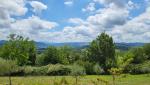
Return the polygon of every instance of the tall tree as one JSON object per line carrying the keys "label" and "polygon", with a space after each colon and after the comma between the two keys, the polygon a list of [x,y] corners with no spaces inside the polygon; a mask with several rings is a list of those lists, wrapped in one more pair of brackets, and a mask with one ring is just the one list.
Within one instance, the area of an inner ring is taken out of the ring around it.
{"label": "tall tree", "polygon": [[106,72],[107,70],[108,69],[115,66],[116,61],[115,54],[115,45],[113,41],[112,37],[111,37],[104,32],[95,39],[97,40],[93,40],[91,44],[90,45],[89,50],[88,48],[89,54],[90,61],[91,60],[95,62],[98,62],[104,69]]}
{"label": "tall tree", "polygon": [[0,53],[0,57],[5,58],[3,59],[17,60],[18,65],[32,64],[32,66],[35,62],[36,54],[36,48],[34,42],[29,40],[28,38],[25,38],[21,36],[15,34],[11,34],[8,38],[9,39],[2,47]]}

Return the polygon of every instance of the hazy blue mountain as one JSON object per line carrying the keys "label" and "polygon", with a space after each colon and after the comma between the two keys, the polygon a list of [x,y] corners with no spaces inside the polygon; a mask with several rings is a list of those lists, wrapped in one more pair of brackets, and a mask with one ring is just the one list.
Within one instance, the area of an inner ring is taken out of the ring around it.
{"label": "hazy blue mountain", "polygon": [[6,41],[4,40],[0,40],[0,46],[4,44]]}
{"label": "hazy blue mountain", "polygon": [[45,48],[49,46],[54,46],[58,47],[67,45],[73,47],[80,47],[85,46],[90,44],[87,42],[73,42],[59,43],[46,43],[40,42],[36,42],[37,47],[40,48]]}
{"label": "hazy blue mountain", "polygon": [[[72,47],[82,49],[80,48],[85,48],[89,46],[89,42],[73,42],[59,43],[49,43],[39,42],[35,42],[38,49],[44,49],[48,47],[49,46],[57,46],[55,47],[63,46],[67,45]],[[122,42],[124,43],[116,43],[116,48],[119,49],[123,50],[127,50],[132,47],[142,46],[146,43],[126,43]],[[0,46],[4,44],[6,41],[4,40],[0,40]]]}
{"label": "hazy blue mountain", "polygon": [[135,47],[142,46],[146,43],[139,43],[135,42],[137,43],[116,43],[116,48],[122,50],[128,50],[130,48]]}

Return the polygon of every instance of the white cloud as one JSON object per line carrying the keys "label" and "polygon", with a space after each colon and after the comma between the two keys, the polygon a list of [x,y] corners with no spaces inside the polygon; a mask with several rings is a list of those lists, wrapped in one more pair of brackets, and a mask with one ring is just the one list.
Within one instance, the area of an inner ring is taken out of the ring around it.
{"label": "white cloud", "polygon": [[[73,18],[69,19],[69,22],[76,24],[76,26],[67,27],[64,29],[66,34],[69,34],[73,36],[77,35],[83,37],[80,39],[84,39],[81,41],[90,41],[96,37],[97,35],[105,30],[108,34],[112,35],[116,43],[117,42],[150,42],[150,21],[150,7],[142,14],[139,15],[141,16],[138,16],[130,20],[127,18],[131,17],[129,15],[130,10],[128,7],[128,6],[133,7],[135,7],[136,4],[132,3],[130,1],[125,3],[124,2],[124,6],[119,8],[118,6],[119,2],[112,2],[108,4],[108,1],[107,3],[107,7],[99,9],[95,15],[90,16],[85,20],[83,20],[79,18]],[[109,0],[112,1],[114,0]],[[114,3],[116,4],[111,4]],[[73,39],[76,40],[78,39]],[[106,5],[106,2],[105,3]]]}
{"label": "white cloud", "polygon": [[[66,41],[67,40],[69,42],[78,41],[82,41],[82,42],[86,41],[90,41],[94,39],[98,34],[106,30],[106,31],[110,30],[114,27],[116,26],[125,24],[129,15],[129,12],[125,7],[119,8],[115,5],[117,4],[112,4],[107,7],[102,9],[96,10],[94,11],[97,11],[96,14],[92,15],[88,17],[84,20],[79,18],[71,18],[67,21],[69,21],[69,23],[73,23],[75,25],[71,26],[68,26],[64,27],[63,31],[61,31],[60,36],[57,37],[59,37],[63,36],[63,38],[59,38],[58,42],[59,41],[61,40],[59,39],[62,39]],[[92,9],[88,8],[90,6],[87,6],[88,12],[89,11],[94,9]],[[88,4],[90,5],[94,5],[92,6],[96,5],[94,3],[90,2],[93,4]]]}
{"label": "white cloud", "polygon": [[17,21],[12,24],[12,28],[16,30],[16,31],[21,30],[18,32],[24,32],[22,31],[29,32],[27,31],[32,32],[37,32],[39,30],[49,30],[57,26],[58,24],[54,22],[50,22],[45,20],[43,20],[36,16],[32,16],[26,19],[17,20]]}
{"label": "white cloud", "polygon": [[25,6],[25,3],[27,3],[23,0],[1,0],[0,3],[0,13],[1,11],[0,16],[0,27],[4,29],[5,28],[11,27],[10,26],[12,21],[13,23],[14,19],[15,18],[11,18],[11,16],[20,16],[25,15],[28,10]]}
{"label": "white cloud", "polygon": [[95,5],[96,4],[92,2],[90,3],[89,3],[87,7],[82,9],[83,12],[89,12],[87,11],[92,12],[96,10]]}
{"label": "white cloud", "polygon": [[[25,0],[1,0],[0,3],[0,8],[8,12],[10,16],[11,15],[20,16],[25,14],[27,12],[27,8],[25,6]],[[1,9],[0,11],[2,11]]]}
{"label": "white cloud", "polygon": [[105,8],[98,10],[98,13],[92,16],[89,16],[87,19],[87,21],[93,24],[94,25],[100,25],[105,28],[111,28],[117,25],[123,25],[126,21],[128,17],[129,11],[128,10],[123,8],[124,9],[120,8],[119,8],[114,5],[111,6],[107,8]]}
{"label": "white cloud", "polygon": [[150,8],[147,8],[147,10],[142,14],[137,17],[136,17],[131,20],[130,20],[125,24],[121,26],[118,26],[112,29],[112,32],[109,33],[113,35],[111,36],[116,36],[114,37],[115,39],[115,40],[119,42],[119,41],[126,42],[150,42],[150,33],[149,35],[150,29],[149,30],[150,26],[150,11],[148,10]]}
{"label": "white cloud", "polygon": [[85,21],[79,18],[71,18],[67,21],[70,23],[77,24],[75,25],[85,24]]}
{"label": "white cloud", "polygon": [[33,8],[33,12],[38,13],[42,13],[40,12],[47,9],[47,6],[42,3],[38,1],[31,1],[30,4]]}
{"label": "white cloud", "polygon": [[95,2],[99,2],[99,3],[104,5],[107,6],[113,4],[117,6],[118,7],[125,7],[125,2],[129,0],[92,0]]}
{"label": "white cloud", "polygon": [[[100,33],[104,31],[113,36],[115,42],[150,42],[150,7],[147,6],[147,10],[143,13],[138,16],[133,18],[129,20],[131,8],[133,10],[138,6],[130,0],[94,0],[88,4],[89,5],[82,10],[88,12],[94,12],[95,13],[89,16],[85,19],[77,18],[70,18],[68,21],[70,25],[69,27],[68,25],[61,30],[60,31],[54,30],[56,31],[52,31],[50,30],[54,28],[59,25],[55,22],[44,20],[37,16],[33,15],[23,19],[22,18],[18,19],[11,16],[23,16],[28,12],[28,8],[26,7],[26,3],[29,1],[30,3],[33,8],[35,8],[32,10],[36,13],[42,12],[42,10],[46,10],[47,6],[42,3],[38,1],[33,1],[29,0],[28,1],[24,0],[2,0],[0,3],[0,33],[0,39],[5,39],[8,34],[11,33],[16,33],[28,37],[37,41],[60,42],[79,42],[77,41],[83,42],[90,41],[94,39]],[[69,6],[73,5],[73,0],[65,0],[64,4],[68,6]],[[102,8],[96,9],[95,7],[96,1],[97,2],[101,3],[98,5],[104,5],[104,8]],[[149,2],[149,0],[146,1]]]}
{"label": "white cloud", "polygon": [[73,0],[65,0],[64,4],[68,6],[72,6],[73,4]]}
{"label": "white cloud", "polygon": [[[20,19],[14,18],[14,16],[18,17],[19,16],[23,16],[27,13],[28,9],[26,6],[26,4],[29,2],[25,0],[3,0],[1,1],[0,2],[0,13],[1,11],[0,16],[0,36],[1,34],[0,39],[3,40],[1,39],[6,39],[9,34],[12,33],[18,34],[22,35],[26,37],[30,37],[30,38],[35,40],[39,40],[39,39],[41,35],[39,34],[49,31],[53,28],[55,28],[58,24],[55,22],[48,21],[44,20],[37,16],[35,16],[33,15],[23,19],[21,17]],[[42,3],[34,1],[33,1],[32,5],[35,9],[35,11],[41,11],[47,8],[47,6],[42,4]],[[30,2],[32,2],[31,0]]]}
{"label": "white cloud", "polygon": [[129,1],[128,2],[127,7],[129,10],[138,9],[139,7],[139,5],[134,3],[135,2]]}

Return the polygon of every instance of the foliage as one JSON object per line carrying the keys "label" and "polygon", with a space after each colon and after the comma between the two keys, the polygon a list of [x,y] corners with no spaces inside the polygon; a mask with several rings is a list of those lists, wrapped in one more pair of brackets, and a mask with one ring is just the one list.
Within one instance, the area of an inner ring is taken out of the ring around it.
{"label": "foliage", "polygon": [[133,60],[133,54],[130,52],[118,52],[120,51],[116,52],[116,57],[117,55],[116,59],[117,57],[117,67],[120,68],[125,72],[126,67],[128,67],[128,66]]}
{"label": "foliage", "polygon": [[59,65],[48,65],[48,68],[47,75],[69,75],[71,72],[71,68],[68,66],[61,65],[57,64]]}
{"label": "foliage", "polygon": [[111,73],[109,74],[116,75],[120,75],[122,73],[122,69],[120,68],[112,68],[107,70]]}
{"label": "foliage", "polygon": [[94,74],[99,75],[104,73],[104,71],[100,66],[98,63],[96,63],[93,68]]}
{"label": "foliage", "polygon": [[[3,69],[0,68],[0,75],[8,75],[10,74],[15,76],[32,75],[72,75],[77,77],[78,76],[88,74],[88,75],[92,75],[97,74],[97,75],[102,74],[106,74],[109,72],[112,74],[113,72],[117,72],[119,67],[120,70],[125,73],[139,74],[146,73],[150,73],[150,44],[145,44],[144,46],[131,48],[127,51],[123,51],[115,49],[115,46],[112,37],[108,35],[105,32],[100,35],[94,40],[90,43],[89,47],[82,49],[78,49],[67,46],[56,47],[54,46],[50,46],[43,51],[42,53],[37,55],[36,51],[36,47],[34,41],[28,39],[18,35],[12,34],[8,37],[9,40],[3,45],[0,48],[0,67],[1,67],[5,68]],[[14,69],[12,68],[10,71],[10,67],[14,67]]]}
{"label": "foliage", "polygon": [[86,74],[90,74],[88,75],[93,74],[94,74],[93,68],[94,64],[92,62],[79,60],[74,63],[81,66],[85,69]]}
{"label": "foliage", "polygon": [[147,57],[144,52],[143,48],[139,47],[135,48],[134,48],[130,50],[133,55],[133,59],[132,63],[137,64],[143,63],[147,58]]}
{"label": "foliage", "polygon": [[121,74],[122,73],[122,69],[120,68],[112,68],[107,71],[111,72],[109,73],[112,74],[113,81],[113,85],[116,85],[116,76]]}
{"label": "foliage", "polygon": [[68,46],[61,46],[63,47],[59,47],[58,50],[59,54],[58,55],[60,59],[60,63],[63,64],[69,64],[71,59],[71,55],[70,57],[72,50],[72,48]]}
{"label": "foliage", "polygon": [[54,65],[50,64],[45,66],[35,67],[27,66],[23,67],[24,71],[24,75],[54,75],[52,76],[59,75],[69,75],[71,72],[71,68],[68,66],[66,66],[58,64]]}
{"label": "foliage", "polygon": [[15,71],[17,67],[16,62],[11,60],[5,60],[1,58],[0,59],[0,75],[11,75],[11,73]]}
{"label": "foliage", "polygon": [[45,64],[44,58],[45,60],[45,58],[43,54],[38,54],[36,58],[36,61],[35,62],[37,66],[41,66]]}
{"label": "foliage", "polygon": [[73,64],[72,68],[71,69],[71,75],[76,76],[85,75],[86,74],[85,69],[85,68],[77,64]]}
{"label": "foliage", "polygon": [[144,52],[148,59],[150,60],[150,43],[148,43],[143,46]]}
{"label": "foliage", "polygon": [[138,64],[131,64],[127,66],[129,67],[125,68],[132,74],[141,74],[150,73],[150,61],[145,61],[144,63]]}
{"label": "foliage", "polygon": [[58,53],[58,49],[57,48],[53,46],[49,46],[44,52],[43,55],[44,59],[42,60],[44,60],[43,64],[45,65],[50,64],[55,64],[59,63],[61,59],[59,59]]}
{"label": "foliage", "polygon": [[28,64],[33,65],[35,64],[36,52],[36,48],[34,42],[29,40],[28,38],[24,38],[21,36],[13,34],[12,34],[8,37],[9,41],[8,41],[2,46],[0,50],[1,50],[0,53],[0,57],[4,58],[5,59],[13,60],[17,60],[18,65],[23,65]]}
{"label": "foliage", "polygon": [[88,49],[89,55],[89,59],[93,61],[93,62],[97,62],[103,67],[106,72],[107,70],[108,69],[115,66],[116,62],[115,53],[115,47],[112,37],[111,37],[105,33],[101,33],[101,35],[100,35],[95,39],[97,40],[93,40]]}

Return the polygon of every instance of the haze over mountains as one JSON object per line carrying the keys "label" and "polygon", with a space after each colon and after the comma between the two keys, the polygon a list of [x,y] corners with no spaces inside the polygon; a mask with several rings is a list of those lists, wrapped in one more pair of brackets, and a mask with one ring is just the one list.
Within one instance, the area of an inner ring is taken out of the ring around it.
{"label": "haze over mountains", "polygon": [[[43,49],[48,47],[49,46],[57,46],[55,47],[63,46],[67,45],[72,47],[75,48],[79,48],[79,49],[88,47],[90,42],[71,42],[57,43],[51,43],[39,42],[35,42],[38,49]],[[132,47],[142,46],[146,43],[137,43],[139,42],[131,43],[127,43],[124,42],[120,43],[116,43],[116,48],[122,50],[127,50]],[[6,41],[4,40],[0,40],[0,46],[4,44]]]}

